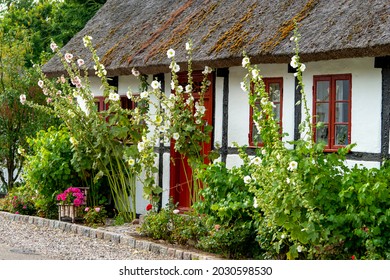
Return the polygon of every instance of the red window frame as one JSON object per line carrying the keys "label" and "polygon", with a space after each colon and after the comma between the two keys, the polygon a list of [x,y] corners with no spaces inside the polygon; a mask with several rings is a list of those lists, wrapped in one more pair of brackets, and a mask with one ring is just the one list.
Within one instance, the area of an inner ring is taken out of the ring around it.
{"label": "red window frame", "polygon": [[[324,149],[325,152],[333,152],[351,143],[352,97],[352,74],[339,74],[337,75],[317,75],[313,76],[313,120],[314,138],[316,142],[318,141],[317,136],[319,136],[318,131],[322,129],[326,133],[327,141],[325,141],[326,145]],[[337,127],[341,127],[347,128],[346,135],[346,139],[344,136],[344,144],[339,144],[337,136]],[[321,81],[324,86],[328,82],[328,99],[322,100],[320,99],[319,95],[321,95],[319,87]],[[348,91],[345,95],[343,87],[342,94],[345,96],[341,99],[337,98],[339,86],[337,81],[347,81],[343,86],[348,86]],[[328,109],[328,118],[327,120],[320,117],[318,107],[321,106]],[[316,128],[316,124],[320,121],[324,124],[324,128]],[[338,108],[343,116],[338,118]],[[347,114],[342,112],[346,106],[347,110]],[[347,121],[339,119],[347,117]]]}
{"label": "red window frame", "polygon": [[[281,77],[275,77],[271,78],[263,78],[263,80],[265,87],[266,92],[269,93],[270,91],[270,85],[272,84],[276,84],[276,82],[279,86],[280,95],[279,97],[279,101],[273,101],[273,103],[277,106],[279,106],[279,118],[280,132],[282,132],[282,128],[283,126],[282,122],[283,118],[283,78]],[[253,109],[251,105],[250,108],[250,118],[249,125],[250,123],[248,139],[250,147],[251,146],[263,146],[263,143],[259,142],[260,143],[255,143],[253,135],[254,135],[256,129],[255,126],[253,119]],[[261,102],[257,101],[256,105],[257,105]]]}
{"label": "red window frame", "polygon": [[[133,110],[134,109],[137,107],[137,104],[133,101],[129,99],[128,98],[126,95],[120,95],[120,103],[122,108],[125,109]],[[106,97],[100,96],[96,97],[95,98],[95,103],[97,107],[98,112],[108,110],[109,106],[109,104],[104,102],[105,98]]]}

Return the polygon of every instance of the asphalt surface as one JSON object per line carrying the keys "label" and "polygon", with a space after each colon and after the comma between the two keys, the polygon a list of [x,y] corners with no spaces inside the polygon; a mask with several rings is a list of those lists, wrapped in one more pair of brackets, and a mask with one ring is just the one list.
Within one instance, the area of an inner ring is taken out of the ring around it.
{"label": "asphalt surface", "polygon": [[33,250],[20,247],[11,247],[5,244],[1,243],[0,244],[0,260],[46,260],[49,258],[46,256],[42,256],[38,254],[34,251]]}

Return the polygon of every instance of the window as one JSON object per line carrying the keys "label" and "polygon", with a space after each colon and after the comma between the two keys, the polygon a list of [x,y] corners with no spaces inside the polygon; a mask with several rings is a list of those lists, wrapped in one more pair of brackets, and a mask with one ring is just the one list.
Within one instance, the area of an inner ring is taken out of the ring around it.
{"label": "window", "polygon": [[314,76],[313,93],[314,126],[320,122],[324,124],[314,130],[316,143],[323,142],[326,144],[325,151],[334,151],[351,143],[351,74],[347,74],[343,75]]}
{"label": "window", "polygon": [[[270,99],[274,104],[275,106],[273,110],[274,116],[278,121],[282,131],[282,120],[283,86],[283,78],[262,78],[265,85],[265,90],[270,94]],[[252,146],[262,146],[262,141],[253,120],[253,109],[251,106],[250,111],[250,122],[249,145]],[[260,109],[261,105],[259,100],[255,105]]]}

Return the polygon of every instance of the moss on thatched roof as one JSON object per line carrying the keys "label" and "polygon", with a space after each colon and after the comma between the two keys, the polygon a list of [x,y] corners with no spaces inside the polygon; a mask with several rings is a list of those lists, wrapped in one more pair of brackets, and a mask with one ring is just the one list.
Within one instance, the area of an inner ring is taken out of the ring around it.
{"label": "moss on thatched roof", "polygon": [[[89,52],[83,47],[82,36],[91,35],[98,53],[110,75],[122,75],[131,73],[132,67],[136,67],[145,73],[155,73],[168,72],[169,60],[166,56],[166,52],[170,47],[176,50],[178,63],[186,62],[185,51],[185,43],[191,38],[194,46],[194,66],[199,68],[208,65],[214,67],[225,67],[240,65],[244,50],[255,63],[287,63],[293,52],[293,43],[288,39],[292,36],[294,21],[298,23],[301,36],[300,53],[303,61],[310,61],[341,58],[390,55],[390,2],[386,0],[343,0],[337,1],[317,0],[180,0],[109,0],[87,24],[63,49],[84,58],[87,62],[90,58]],[[44,71],[49,74],[58,74],[62,68],[57,58],[53,58],[44,67]]]}

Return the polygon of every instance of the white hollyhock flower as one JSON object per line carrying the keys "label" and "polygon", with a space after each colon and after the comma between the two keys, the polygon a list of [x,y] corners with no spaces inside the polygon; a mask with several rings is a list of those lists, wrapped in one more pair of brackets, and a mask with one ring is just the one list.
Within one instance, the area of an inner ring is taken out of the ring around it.
{"label": "white hollyhock flower", "polygon": [[145,143],[143,142],[139,142],[137,146],[139,152],[142,152],[145,148]]}
{"label": "white hollyhock flower", "polygon": [[253,164],[257,165],[261,165],[262,163],[262,159],[260,157],[256,157],[252,159],[251,162]]}
{"label": "white hollyhock flower", "polygon": [[259,76],[259,71],[256,69],[254,69],[250,72],[252,73],[252,77],[255,79],[257,79]]}
{"label": "white hollyhock flower", "polygon": [[205,75],[212,73],[212,68],[208,66],[205,66],[204,71],[202,73]]}
{"label": "white hollyhock flower", "polygon": [[149,94],[147,91],[143,91],[143,93],[142,91],[140,95],[141,99],[143,99],[148,98]]}
{"label": "white hollyhock flower", "polygon": [[176,89],[176,90],[178,93],[182,93],[184,89],[183,88],[180,84]]}
{"label": "white hollyhock flower", "polygon": [[140,75],[140,72],[134,68],[132,68],[132,71],[131,71],[134,76],[137,77]]}
{"label": "white hollyhock flower", "polygon": [[243,178],[245,184],[249,184],[252,180],[251,176],[248,175]]}
{"label": "white hollyhock flower", "polygon": [[293,171],[297,169],[298,165],[299,164],[295,161],[291,161],[289,164],[289,167],[287,168],[289,171]]}
{"label": "white hollyhock flower", "polygon": [[45,83],[41,80],[38,81],[38,86],[41,88],[43,88],[44,84]]}
{"label": "white hollyhock flower", "polygon": [[185,91],[186,93],[190,93],[192,90],[192,85],[189,84],[185,86]]}
{"label": "white hollyhock flower", "polygon": [[173,133],[172,138],[177,141],[180,137],[180,134],[176,132],[177,133]]}
{"label": "white hollyhock flower", "polygon": [[290,67],[297,68],[299,66],[298,63],[298,58],[295,54],[291,59],[290,65],[292,66]]}
{"label": "white hollyhock flower", "polygon": [[58,47],[56,43],[52,42],[50,45],[51,50],[54,52],[58,49]]}
{"label": "white hollyhock flower", "polygon": [[132,158],[129,158],[127,162],[129,165],[130,166],[134,166],[135,162],[136,161]]}
{"label": "white hollyhock flower", "polygon": [[26,95],[25,94],[21,94],[20,96],[20,100],[21,104],[23,104],[24,105],[26,101]]}
{"label": "white hollyhock flower", "polygon": [[248,90],[246,88],[246,84],[244,82],[240,82],[240,86],[243,91],[245,92]]}
{"label": "white hollyhock flower", "polygon": [[156,90],[160,88],[161,88],[161,83],[159,81],[155,80],[153,82],[152,80],[151,87],[155,90]]}
{"label": "white hollyhock flower", "polygon": [[258,208],[259,205],[258,204],[256,197],[254,197],[253,207],[256,208]]}
{"label": "white hollyhock flower", "polygon": [[167,52],[167,57],[170,58],[174,57],[175,55],[175,51],[173,49],[169,49]]}
{"label": "white hollyhock flower", "polygon": [[85,36],[83,39],[84,46],[87,47],[88,43],[92,41],[92,37],[90,36]]}
{"label": "white hollyhock flower", "polygon": [[173,67],[173,71],[176,73],[180,71],[180,66],[179,65],[175,63]]}
{"label": "white hollyhock flower", "polygon": [[250,63],[250,61],[248,57],[244,57],[242,61],[242,67],[246,68],[245,67]]}

